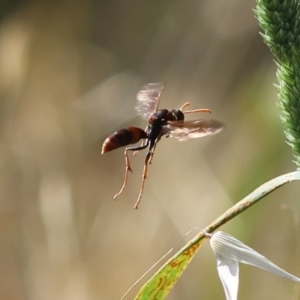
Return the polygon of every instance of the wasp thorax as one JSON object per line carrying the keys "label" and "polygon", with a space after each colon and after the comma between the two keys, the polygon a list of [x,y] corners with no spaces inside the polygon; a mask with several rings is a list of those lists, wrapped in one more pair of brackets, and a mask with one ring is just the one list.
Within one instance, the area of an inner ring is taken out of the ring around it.
{"label": "wasp thorax", "polygon": [[164,124],[168,118],[169,110],[167,109],[161,109],[157,111],[150,117],[149,122],[150,123],[159,125],[160,124]]}

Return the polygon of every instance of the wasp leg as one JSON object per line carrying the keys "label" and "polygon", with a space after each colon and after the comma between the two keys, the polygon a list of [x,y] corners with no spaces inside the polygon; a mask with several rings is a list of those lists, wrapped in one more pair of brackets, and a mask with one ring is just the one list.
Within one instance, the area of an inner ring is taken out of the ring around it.
{"label": "wasp leg", "polygon": [[163,134],[163,132],[162,130],[156,139],[154,144],[152,148],[151,147],[151,152],[149,160],[149,164],[152,164],[152,161],[153,157],[156,147],[157,144],[160,140]]}
{"label": "wasp leg", "polygon": [[[145,140],[143,140],[141,144],[141,148],[142,147],[148,142]],[[139,151],[140,150],[135,150],[133,153],[133,155],[136,155]],[[147,125],[144,131],[147,132],[148,128],[148,125]]]}
{"label": "wasp leg", "polygon": [[[143,140],[140,146],[142,147],[147,143],[145,142],[147,141]],[[133,155],[136,155],[139,151],[140,150],[135,150],[133,153]]]}
{"label": "wasp leg", "polygon": [[116,199],[123,191],[127,183],[128,175],[129,170],[131,173],[132,171],[130,164],[130,163],[127,152],[130,151],[138,151],[144,149],[148,146],[149,142],[149,140],[147,140],[146,144],[142,146],[141,146],[126,148],[124,152],[125,158],[125,164],[126,166],[124,180],[123,184],[120,190],[117,194],[114,195],[114,199]]}
{"label": "wasp leg", "polygon": [[148,142],[150,141],[150,144],[148,152],[145,160],[144,167],[142,175],[142,181],[140,190],[138,198],[134,206],[135,209],[138,209],[139,204],[141,200],[142,195],[144,190],[145,181],[147,177],[148,173],[148,167],[151,162],[152,161],[156,146],[160,139],[163,134],[163,132],[162,130],[154,142],[152,141],[148,140]]}
{"label": "wasp leg", "polygon": [[141,200],[142,194],[143,194],[145,181],[147,177],[149,161],[152,153],[151,150],[149,150],[146,156],[144,167],[143,173],[142,176],[142,180],[141,187],[138,198],[134,206],[134,209],[138,209],[139,204]]}

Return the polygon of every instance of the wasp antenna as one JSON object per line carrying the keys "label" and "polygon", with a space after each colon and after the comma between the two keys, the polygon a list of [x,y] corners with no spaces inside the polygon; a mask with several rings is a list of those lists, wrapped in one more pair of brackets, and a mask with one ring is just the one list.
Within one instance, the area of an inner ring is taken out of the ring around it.
{"label": "wasp antenna", "polygon": [[213,112],[209,109],[197,109],[193,110],[190,110],[182,112],[185,114],[190,113],[207,112],[209,113]]}
{"label": "wasp antenna", "polygon": [[182,112],[184,108],[190,106],[190,104],[191,103],[188,102],[184,103],[181,107],[180,109]]}

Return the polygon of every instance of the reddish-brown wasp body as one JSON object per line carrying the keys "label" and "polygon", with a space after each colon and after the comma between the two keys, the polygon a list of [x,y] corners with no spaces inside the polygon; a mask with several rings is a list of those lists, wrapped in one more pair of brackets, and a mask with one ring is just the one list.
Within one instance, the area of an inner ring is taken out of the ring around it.
{"label": "reddish-brown wasp body", "polygon": [[148,138],[147,133],[143,130],[139,128],[135,127],[127,127],[129,128],[119,130],[114,133],[107,138],[105,140],[102,147],[102,154],[127,145],[136,143],[142,139],[144,139]]}
{"label": "reddish-brown wasp body", "polygon": [[114,199],[121,194],[127,183],[128,172],[132,171],[127,152],[130,151],[137,151],[142,150],[148,147],[148,151],[146,155],[142,177],[142,182],[140,192],[134,208],[138,208],[144,188],[145,180],[147,176],[148,166],[151,162],[157,144],[163,135],[167,137],[174,137],[180,141],[184,141],[193,138],[198,138],[214,134],[220,132],[223,126],[221,122],[211,119],[207,120],[203,119],[191,121],[184,121],[184,115],[188,113],[207,112],[212,112],[208,109],[200,109],[185,111],[183,109],[191,104],[187,102],[179,109],[158,109],[159,99],[164,86],[162,83],[149,83],[142,88],[137,95],[137,103],[136,107],[137,113],[148,120],[148,124],[145,130],[135,127],[130,127],[117,131],[105,139],[102,148],[102,154],[127,145],[136,143],[141,140],[144,140],[140,146],[129,147],[124,150],[126,167],[124,182],[122,188],[114,197]]}

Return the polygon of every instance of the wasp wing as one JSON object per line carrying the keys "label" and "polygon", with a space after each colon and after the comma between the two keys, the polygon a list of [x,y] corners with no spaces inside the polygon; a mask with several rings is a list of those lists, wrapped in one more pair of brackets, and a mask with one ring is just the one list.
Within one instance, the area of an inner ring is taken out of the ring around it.
{"label": "wasp wing", "polygon": [[152,114],[157,111],[158,106],[159,102],[160,96],[164,87],[164,83],[149,83],[142,87],[142,89],[138,92],[137,97],[137,103],[135,107],[137,114],[147,119],[149,119]]}
{"label": "wasp wing", "polygon": [[177,139],[180,141],[186,141],[193,138],[198,138],[219,133],[223,127],[223,123],[217,120],[211,119],[199,119],[201,120],[187,121],[169,121],[167,125],[164,126],[164,133],[168,137],[172,137]]}

